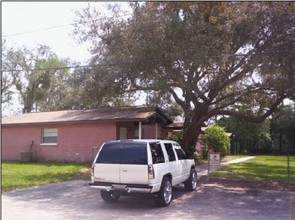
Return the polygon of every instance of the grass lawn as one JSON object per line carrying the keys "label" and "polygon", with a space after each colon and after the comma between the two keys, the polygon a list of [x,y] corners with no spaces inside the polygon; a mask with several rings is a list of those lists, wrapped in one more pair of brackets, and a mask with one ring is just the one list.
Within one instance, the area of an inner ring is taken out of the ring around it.
{"label": "grass lawn", "polygon": [[[287,168],[287,156],[257,156],[256,158],[240,163],[227,165],[221,168],[211,174],[212,177],[216,177],[233,178],[247,180],[267,180],[287,182],[288,181]],[[290,181],[295,183],[295,158],[293,155],[290,159]]]}
{"label": "grass lawn", "polygon": [[89,174],[89,170],[90,166],[89,164],[50,163],[2,163],[2,191],[8,191],[13,190],[18,188],[22,188],[26,187],[66,181],[83,178],[90,178]]}

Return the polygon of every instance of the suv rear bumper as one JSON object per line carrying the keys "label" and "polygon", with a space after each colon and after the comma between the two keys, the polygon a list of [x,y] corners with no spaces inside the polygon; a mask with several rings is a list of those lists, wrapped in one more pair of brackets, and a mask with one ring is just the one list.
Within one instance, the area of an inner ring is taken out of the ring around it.
{"label": "suv rear bumper", "polygon": [[91,188],[94,188],[102,190],[111,191],[117,191],[129,193],[151,193],[153,188],[152,186],[141,184],[120,184],[101,182],[91,182],[89,184]]}

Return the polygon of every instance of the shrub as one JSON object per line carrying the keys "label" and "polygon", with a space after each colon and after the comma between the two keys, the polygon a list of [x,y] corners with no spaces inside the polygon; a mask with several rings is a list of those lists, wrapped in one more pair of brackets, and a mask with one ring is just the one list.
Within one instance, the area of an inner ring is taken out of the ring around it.
{"label": "shrub", "polygon": [[212,126],[208,128],[205,133],[203,139],[207,145],[209,149],[209,150],[213,150],[215,152],[220,152],[222,156],[229,153],[230,147],[230,140],[225,130],[225,128],[218,126]]}
{"label": "shrub", "polygon": [[244,149],[242,152],[242,154],[247,155],[248,153],[247,149]]}
{"label": "shrub", "polygon": [[168,139],[170,139],[178,143],[181,143],[183,139],[184,135],[184,131],[181,131],[173,135]]}

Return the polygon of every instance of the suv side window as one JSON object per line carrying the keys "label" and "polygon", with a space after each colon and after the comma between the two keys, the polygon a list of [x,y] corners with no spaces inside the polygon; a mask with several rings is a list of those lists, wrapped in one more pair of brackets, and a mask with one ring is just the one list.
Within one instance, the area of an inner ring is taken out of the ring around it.
{"label": "suv side window", "polygon": [[169,159],[169,161],[175,161],[176,159],[175,154],[173,150],[172,144],[170,143],[165,143],[164,145],[168,155]]}
{"label": "suv side window", "polygon": [[162,152],[161,144],[158,142],[154,142],[156,143],[150,143],[150,147],[152,158],[153,164],[162,163],[164,163],[165,162],[164,157],[163,150]]}
{"label": "suv side window", "polygon": [[179,147],[175,147],[176,152],[179,160],[181,160],[186,159],[186,155],[184,151]]}

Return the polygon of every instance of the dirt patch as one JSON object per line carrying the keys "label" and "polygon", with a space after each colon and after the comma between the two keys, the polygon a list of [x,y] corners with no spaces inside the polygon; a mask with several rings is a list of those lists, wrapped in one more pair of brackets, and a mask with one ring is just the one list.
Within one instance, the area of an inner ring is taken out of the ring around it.
{"label": "dirt patch", "polygon": [[91,179],[91,168],[85,168],[81,169],[79,173],[72,179],[77,180],[78,180],[78,179],[90,181]]}
{"label": "dirt patch", "polygon": [[199,181],[199,186],[206,185],[213,185],[220,186],[228,188],[240,188],[248,190],[259,189],[269,190],[284,191],[295,191],[295,182],[288,183],[286,182],[270,181],[266,181],[246,180],[236,179],[222,178],[210,177],[209,181],[208,179],[207,181],[207,177],[202,177]]}

